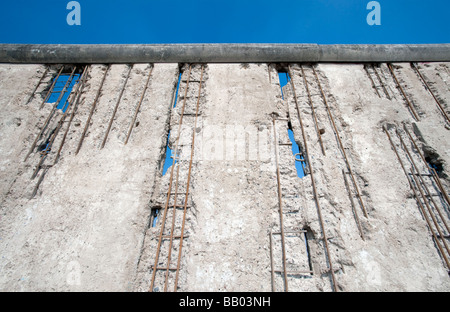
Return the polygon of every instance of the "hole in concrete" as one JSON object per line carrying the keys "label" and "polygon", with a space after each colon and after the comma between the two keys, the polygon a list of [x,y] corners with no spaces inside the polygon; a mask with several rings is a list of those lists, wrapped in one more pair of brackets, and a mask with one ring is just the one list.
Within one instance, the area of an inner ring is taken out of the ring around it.
{"label": "hole in concrete", "polygon": [[156,227],[158,216],[161,209],[161,207],[153,207],[151,208],[150,221],[150,227]]}
{"label": "hole in concrete", "polygon": [[[307,227],[306,227],[302,230],[304,230],[304,241],[307,254],[307,256],[309,268],[310,271],[313,272],[313,268],[311,254],[309,243],[309,240],[314,239],[312,231]],[[313,273],[310,274],[313,275]]]}
{"label": "hole in concrete", "polygon": [[287,71],[278,71],[279,81],[282,98],[284,99],[283,88],[290,80],[290,77]]}
{"label": "hole in concrete", "polygon": [[443,161],[439,155],[435,150],[428,146],[424,144],[423,144],[422,148],[424,157],[429,167],[434,169],[436,172],[441,178],[444,177],[444,165]]}
{"label": "hole in concrete", "polygon": [[176,90],[174,103],[173,107],[175,108],[177,103],[179,90],[180,85],[183,72],[181,68],[180,67],[178,78]]}
{"label": "hole in concrete", "polygon": [[[169,129],[166,145],[166,149],[164,162],[163,171],[163,176],[164,176],[169,168],[174,164],[172,156],[173,151],[170,147],[169,144],[170,135],[170,131]],[[175,95],[173,106],[173,108],[175,108],[177,103],[179,90],[180,85],[183,72],[183,68],[180,64],[178,78]]]}
{"label": "hole in concrete", "polygon": [[439,160],[438,156],[436,157],[437,154],[430,154],[426,152],[425,153],[425,159],[428,164],[429,167],[434,169],[439,176],[442,177],[443,169],[443,164],[441,160]]}
{"label": "hole in concrete", "polygon": [[[71,78],[71,71],[72,71],[69,67],[70,71],[61,74],[56,81],[53,89],[46,103],[55,103],[60,99],[56,109],[60,109],[64,112],[68,109],[68,100],[71,92],[73,88],[78,82],[81,76],[81,73],[74,73]],[[56,74],[51,81],[50,84],[52,84],[56,78]],[[64,91],[62,96],[60,94]],[[65,91],[64,89],[67,84]],[[67,69],[64,70],[67,71]]]}
{"label": "hole in concrete", "polygon": [[166,145],[166,150],[164,163],[163,170],[163,176],[164,176],[169,168],[174,164],[177,164],[175,159],[175,163],[174,163],[174,159],[172,157],[173,150],[170,148],[169,144],[170,134],[170,130],[169,132]]}
{"label": "hole in concrete", "polygon": [[294,135],[291,124],[289,121],[288,126],[289,126],[288,131],[288,135],[290,140],[292,144],[292,152],[295,158],[295,165],[297,173],[298,178],[303,178],[305,175],[305,167],[304,169],[305,164],[303,155],[300,151],[299,145],[297,144],[295,140]]}
{"label": "hole in concrete", "polygon": [[38,152],[41,152],[46,153],[50,152],[51,148],[50,144],[51,138],[56,130],[56,128],[54,128],[50,133],[47,138],[43,143],[38,146]]}

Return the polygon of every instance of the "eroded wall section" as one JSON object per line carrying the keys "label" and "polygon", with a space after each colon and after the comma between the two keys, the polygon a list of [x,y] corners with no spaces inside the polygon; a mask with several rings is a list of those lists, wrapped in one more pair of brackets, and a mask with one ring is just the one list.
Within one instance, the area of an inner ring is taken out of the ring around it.
{"label": "eroded wall section", "polygon": [[[0,288],[6,290],[245,291],[447,291],[450,285],[448,166],[450,160],[449,63],[395,64],[174,64],[94,65],[76,69],[81,81],[72,91],[73,101],[65,115],[44,99],[61,67],[38,66],[2,65],[0,69],[1,106],[1,159]],[[305,175],[299,178],[295,165],[300,163]],[[280,88],[280,73],[288,78],[287,84]],[[165,161],[174,161],[163,175]],[[173,157],[165,160],[166,153],[170,148]],[[293,144],[299,146],[299,152],[293,154]]]}

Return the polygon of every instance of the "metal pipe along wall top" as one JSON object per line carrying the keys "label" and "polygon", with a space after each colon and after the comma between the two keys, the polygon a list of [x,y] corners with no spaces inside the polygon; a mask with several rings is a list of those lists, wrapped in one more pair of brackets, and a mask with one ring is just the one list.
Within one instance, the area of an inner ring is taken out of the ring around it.
{"label": "metal pipe along wall top", "polygon": [[0,44],[0,63],[45,64],[73,64],[80,63],[89,64],[138,63],[244,63],[248,62],[259,63],[276,62],[280,63],[307,62],[335,62],[339,63],[350,62],[354,63],[371,62],[427,62],[450,61],[450,44],[434,44],[412,45],[405,44],[383,45],[328,45],[306,44],[101,44],[71,45],[54,44],[50,45],[34,44]]}

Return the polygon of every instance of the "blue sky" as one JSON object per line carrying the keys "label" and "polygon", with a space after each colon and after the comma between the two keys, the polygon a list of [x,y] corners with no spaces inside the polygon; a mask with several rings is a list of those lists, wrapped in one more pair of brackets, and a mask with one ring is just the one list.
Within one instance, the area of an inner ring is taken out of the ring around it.
{"label": "blue sky", "polygon": [[66,21],[68,0],[17,1],[2,1],[0,13],[0,43],[111,43],[317,43],[321,44],[370,43],[450,43],[450,28],[447,15],[450,11],[450,0],[379,0],[381,7],[381,26],[369,26],[365,20],[370,11],[365,8],[370,0],[280,0],[274,1],[258,0],[198,0],[194,1],[182,0],[131,0],[127,1],[109,0],[79,0],[81,7],[81,26],[69,26]]}

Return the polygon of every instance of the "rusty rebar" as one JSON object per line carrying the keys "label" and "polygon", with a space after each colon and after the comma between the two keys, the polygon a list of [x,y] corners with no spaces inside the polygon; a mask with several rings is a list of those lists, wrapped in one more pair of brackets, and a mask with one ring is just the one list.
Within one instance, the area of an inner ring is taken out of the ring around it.
{"label": "rusty rebar", "polygon": [[360,235],[363,240],[365,240],[362,228],[360,222],[360,221],[355,204],[354,205],[353,195],[350,188],[344,169],[342,169],[342,172],[344,180],[345,185],[348,191],[353,211],[354,211],[355,217],[357,224],[358,230],[359,228]]}
{"label": "rusty rebar", "polygon": [[[436,234],[433,229],[432,225],[424,208],[410,179],[407,171],[391,137],[388,130],[386,128],[383,124],[383,128],[388,138],[392,148],[397,157],[407,179],[411,189],[412,190],[417,203],[418,203],[420,211],[421,211],[424,218],[439,250],[444,259],[446,263],[448,268],[450,269],[450,263],[440,243]],[[414,174],[411,172],[412,179],[416,180]]]}
{"label": "rusty rebar", "polygon": [[113,122],[120,102],[124,92],[126,86],[130,76],[133,65],[131,65],[133,64],[129,65],[129,69],[125,80],[122,86],[121,90],[117,99],[116,104],[114,109],[110,120],[103,140],[101,145],[101,149],[104,148],[105,145]]}
{"label": "rusty rebar", "polygon": [[37,183],[34,188],[32,193],[30,199],[34,198],[37,193],[38,189],[44,178],[44,177],[48,171],[49,167],[45,167],[43,172],[42,172],[40,177]]}
{"label": "rusty rebar", "polygon": [[287,277],[286,258],[286,250],[284,230],[283,217],[282,193],[281,186],[280,175],[279,162],[278,158],[279,156],[277,135],[276,128],[276,118],[272,115],[273,126],[274,138],[275,156],[276,164],[277,184],[278,196],[279,214],[280,220],[280,229],[282,249],[283,270],[284,278],[285,292],[288,292],[288,281]]}
{"label": "rusty rebar", "polygon": [[45,103],[46,103],[50,96],[53,92],[54,87],[64,68],[64,66],[62,66],[59,71],[57,75],[54,79],[54,80],[51,85],[51,86],[47,92],[47,93],[44,99],[41,104],[39,109],[42,109]]}
{"label": "rusty rebar", "polygon": [[75,66],[72,71],[62,90],[61,89],[60,94],[55,104],[56,104],[56,107],[60,103],[66,92],[66,91],[72,82],[73,78],[75,72],[77,67]]}
{"label": "rusty rebar", "polygon": [[[59,132],[62,127],[67,115],[69,115],[65,112],[64,111],[63,115],[58,122],[58,124],[54,131],[51,133],[48,144],[47,145],[45,151],[42,151],[40,160],[31,178],[32,179],[34,179],[44,162],[47,158],[47,156],[51,149],[56,138],[59,133]],[[74,93],[71,93],[71,97],[69,96],[67,109],[69,109],[74,99],[75,98],[79,88],[79,84],[78,83]],[[62,148],[62,144],[61,143],[60,148],[61,149]],[[56,157],[54,163],[55,164],[56,162]],[[60,150],[57,151],[60,152]],[[58,153],[57,156],[59,156]],[[84,70],[83,73],[84,75]]]}
{"label": "rusty rebar", "polygon": [[[414,174],[411,175],[415,183],[418,187],[418,189],[426,205],[430,215],[436,227],[436,229],[442,239],[442,241],[448,253],[450,254],[449,246],[447,244],[445,237],[440,229],[434,216],[428,204],[424,195]],[[450,263],[442,247],[438,242],[438,238],[431,226],[431,222],[428,222],[428,225],[438,245],[442,255],[443,256],[448,267],[450,270]],[[413,173],[412,169],[410,173]],[[424,210],[423,213],[425,212]]]}
{"label": "rusty rebar", "polygon": [[379,74],[378,73],[378,72],[375,65],[373,63],[372,65],[373,69],[376,76],[385,94],[390,101],[391,99],[391,98]]}
{"label": "rusty rebar", "polygon": [[447,192],[444,188],[435,169],[433,168],[431,168],[431,170],[433,173],[433,175],[437,183],[441,193],[444,197],[450,207],[450,199]]}
{"label": "rusty rebar", "polygon": [[199,107],[201,92],[203,82],[204,66],[202,63],[201,69],[201,73],[200,82],[197,101],[195,118],[194,125],[192,133],[192,138],[191,151],[189,167],[187,179],[186,191],[184,204],[183,217],[179,249],[176,275],[175,280],[174,291],[177,292],[177,287],[179,275],[181,257],[183,242],[185,225],[187,206],[191,175],[191,171],[192,167],[194,152],[195,136],[196,132]]}
{"label": "rusty rebar", "polygon": [[[169,184],[163,216],[161,220],[161,228],[158,240],[157,249],[156,247],[155,263],[153,267],[151,282],[149,292],[153,291],[154,281],[155,283],[156,272],[161,246],[165,224],[169,203],[172,187],[173,181],[174,165],[172,165],[170,175]],[[183,115],[185,108],[190,79],[192,67],[192,65],[190,65],[187,79],[183,103],[181,110],[180,119],[178,126],[178,131],[176,141],[175,151],[178,151],[179,140],[181,135],[181,131],[183,119]],[[187,199],[184,200],[187,201]]]}
{"label": "rusty rebar", "polygon": [[[396,131],[398,137],[399,137],[401,144],[403,148],[406,152],[409,158],[410,159],[414,169],[417,173],[419,177],[419,180],[422,184],[425,191],[429,196],[429,198],[434,205],[447,231],[450,235],[450,231],[446,221],[440,210],[438,205],[437,204],[434,200],[431,193],[426,185],[426,184],[414,160],[402,138],[400,133],[399,132],[397,128]],[[428,203],[424,195],[424,200],[426,205],[429,210],[430,214],[432,214],[432,210]],[[420,185],[417,185],[417,186],[420,191]],[[438,227],[438,223],[435,223],[436,227]],[[434,222],[434,217],[433,220]],[[445,244],[445,239],[444,242]],[[450,254],[450,249],[449,252]]]}
{"label": "rusty rebar", "polygon": [[90,121],[94,112],[97,103],[101,93],[102,88],[111,65],[108,65],[106,69],[99,87],[95,98],[93,103],[87,120],[83,131],[79,142],[76,150],[75,154],[76,156],[79,152],[82,146],[85,136],[90,124]]}
{"label": "rusty rebar", "polygon": [[419,118],[413,106],[400,83],[396,76],[391,64],[389,62],[387,65],[391,73],[391,74],[395,81],[402,94],[408,105],[413,116],[416,120],[417,121],[419,121]]}
{"label": "rusty rebar", "polygon": [[73,106],[69,121],[66,130],[64,134],[59,148],[55,157],[54,164],[56,164],[59,158],[69,130],[75,114],[77,110],[78,105],[85,86],[85,82],[88,75],[89,69],[89,65],[84,68],[79,84],[77,86],[76,91],[73,97],[71,102],[69,102],[69,107]]}
{"label": "rusty rebar", "polygon": [[421,151],[416,142],[413,138],[406,126],[406,124],[403,124],[405,132],[407,133],[410,139],[421,158],[425,166],[426,166],[433,177],[439,190],[443,196],[448,205],[450,206],[450,199],[441,182],[439,177],[434,169],[430,167],[424,156]]}
{"label": "rusty rebar", "polygon": [[28,99],[25,104],[26,105],[28,105],[31,100],[34,96],[43,79],[44,79],[47,74],[49,70],[49,66],[47,66],[45,70],[37,84],[31,93]]}
{"label": "rusty rebar", "polygon": [[317,134],[322,151],[323,155],[327,155],[326,154],[319,128],[318,123],[317,117],[315,111],[313,102],[311,96],[307,80],[302,64],[300,67],[302,74],[305,86],[310,104],[314,121]]}
{"label": "rusty rebar", "polygon": [[444,108],[442,106],[440,102],[434,93],[431,89],[427,82],[421,73],[418,67],[412,62],[410,63],[411,67],[415,70],[426,87],[426,88],[432,96],[437,104],[441,112],[447,121],[448,122],[450,122],[450,119]]}
{"label": "rusty rebar", "polygon": [[288,66],[288,70],[291,77],[291,84],[293,91],[297,114],[301,128],[304,146],[305,151],[304,156],[306,156],[307,163],[309,168],[311,181],[313,189],[314,197],[317,208],[319,220],[320,222],[323,234],[323,238],[327,256],[331,275],[333,290],[337,292],[338,291],[332,263],[329,249],[328,244],[328,240],[322,216],[321,209],[318,196],[314,177],[309,155],[307,139],[306,138],[306,134],[304,129],[300,111],[296,94],[294,82],[291,73],[290,66]]}
{"label": "rusty rebar", "polygon": [[126,139],[124,143],[125,145],[127,144],[133,129],[138,114],[142,103],[146,92],[148,88],[149,83],[154,67],[154,65],[151,65],[150,71],[143,91],[141,95],[141,97],[136,108],[135,113],[131,122],[127,135]]}
{"label": "rusty rebar", "polygon": [[[174,202],[172,212],[172,221],[170,233],[169,244],[169,250],[167,258],[168,258],[167,265],[168,269],[170,266],[171,258],[174,235],[176,215],[177,200],[178,194],[179,175],[180,167],[180,163],[179,161],[176,165],[176,160],[178,156],[176,151],[175,150],[175,154],[173,157],[173,166],[177,165],[177,171],[176,176],[175,187]],[[166,271],[164,286],[164,291],[166,292],[167,291],[167,287],[169,270]]]}
{"label": "rusty rebar", "polygon": [[[55,102],[50,112],[41,129],[39,133],[35,139],[31,147],[24,160],[25,161],[26,161],[33,151],[36,146],[37,143],[46,129],[48,125],[56,110],[59,103],[59,98],[58,101]],[[72,72],[71,75],[72,76],[75,71],[76,67],[75,67]],[[55,80],[56,82],[56,77]],[[60,97],[61,99],[61,94]]]}
{"label": "rusty rebar", "polygon": [[321,92],[322,97],[333,127],[335,132],[335,135],[337,139],[345,161],[350,174],[352,179],[353,184],[357,193],[359,200],[361,206],[365,217],[368,218],[368,214],[361,196],[358,185],[357,185],[353,172],[342,142],[340,136],[339,132],[336,125],[332,114],[329,106],[323,89],[316,71],[315,70],[313,66],[312,68],[315,76],[319,87]]}
{"label": "rusty rebar", "polygon": [[372,84],[372,85],[376,92],[380,99],[381,97],[381,96],[371,75],[368,69],[369,65],[365,64],[364,67],[364,69]]}

